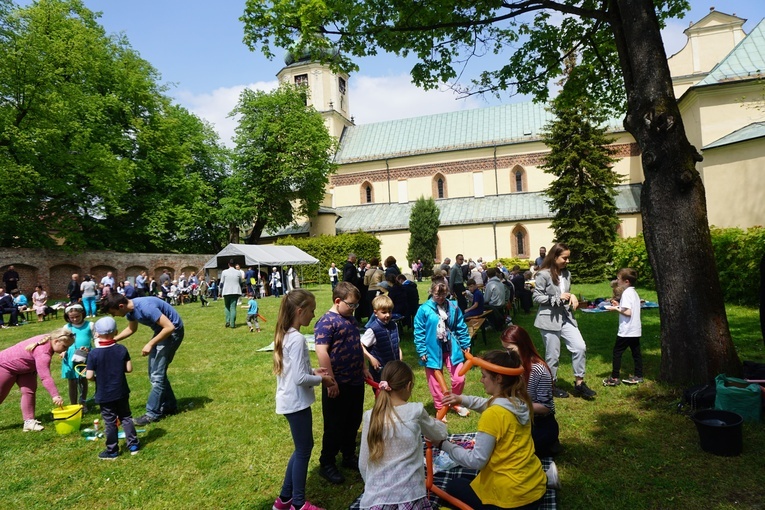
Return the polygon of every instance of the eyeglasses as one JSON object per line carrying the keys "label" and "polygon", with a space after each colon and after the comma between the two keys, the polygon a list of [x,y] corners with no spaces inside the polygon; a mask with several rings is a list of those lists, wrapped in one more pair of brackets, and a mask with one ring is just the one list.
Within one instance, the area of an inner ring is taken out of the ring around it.
{"label": "eyeglasses", "polygon": [[357,309],[360,305],[360,303],[348,303],[348,302],[344,300],[340,300],[350,309],[353,310]]}

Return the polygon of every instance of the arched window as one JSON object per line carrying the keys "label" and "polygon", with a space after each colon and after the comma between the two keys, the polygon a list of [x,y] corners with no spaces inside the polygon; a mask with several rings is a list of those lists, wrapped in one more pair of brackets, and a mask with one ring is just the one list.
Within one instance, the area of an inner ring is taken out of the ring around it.
{"label": "arched window", "polygon": [[445,177],[442,173],[437,173],[433,178],[433,197],[436,199],[444,199],[448,197],[447,190],[447,182]]}
{"label": "arched window", "polygon": [[518,224],[513,230],[511,236],[511,253],[513,257],[520,258],[530,258],[528,233],[524,227]]}
{"label": "arched window", "polygon": [[526,172],[521,166],[517,165],[511,170],[511,190],[514,192],[519,192],[528,191],[527,187],[528,188],[526,180]]}
{"label": "arched window", "polygon": [[374,203],[374,189],[371,183],[366,180],[361,186],[361,190],[360,203],[365,204]]}

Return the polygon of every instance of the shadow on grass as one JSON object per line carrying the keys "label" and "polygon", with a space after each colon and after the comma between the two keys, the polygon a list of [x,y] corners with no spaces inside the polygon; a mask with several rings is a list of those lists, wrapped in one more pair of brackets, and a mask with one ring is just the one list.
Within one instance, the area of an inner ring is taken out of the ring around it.
{"label": "shadow on grass", "polygon": [[177,399],[178,410],[178,414],[183,413],[199,410],[204,408],[205,406],[213,401],[213,399],[207,396],[198,396],[194,397],[185,397]]}

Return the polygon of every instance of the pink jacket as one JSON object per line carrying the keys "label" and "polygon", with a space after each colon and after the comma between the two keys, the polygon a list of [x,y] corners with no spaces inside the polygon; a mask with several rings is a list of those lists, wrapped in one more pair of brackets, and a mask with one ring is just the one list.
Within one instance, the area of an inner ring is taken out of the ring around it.
{"label": "pink jacket", "polygon": [[5,370],[12,374],[17,375],[32,373],[37,373],[47,391],[48,391],[52,398],[59,396],[59,392],[51,375],[50,370],[50,365],[53,352],[53,348],[50,342],[36,347],[32,352],[26,352],[25,347],[30,344],[37,342],[43,339],[47,335],[40,335],[24,340],[0,352],[0,368]]}

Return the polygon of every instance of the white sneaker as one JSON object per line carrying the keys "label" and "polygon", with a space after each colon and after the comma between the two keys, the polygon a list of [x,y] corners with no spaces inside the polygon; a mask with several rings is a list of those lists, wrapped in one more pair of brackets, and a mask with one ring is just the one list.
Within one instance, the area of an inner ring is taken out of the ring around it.
{"label": "white sneaker", "polygon": [[553,489],[560,490],[561,486],[559,477],[557,467],[554,461],[550,463],[550,466],[546,472],[547,478],[547,487]]}
{"label": "white sneaker", "polygon": [[454,410],[456,411],[458,415],[462,417],[466,417],[469,416],[470,412],[471,411],[467,408],[462,406],[453,406]]}
{"label": "white sneaker", "polygon": [[44,428],[39,421],[33,419],[29,419],[24,421],[23,432],[27,432],[32,431],[38,432],[44,430]]}

